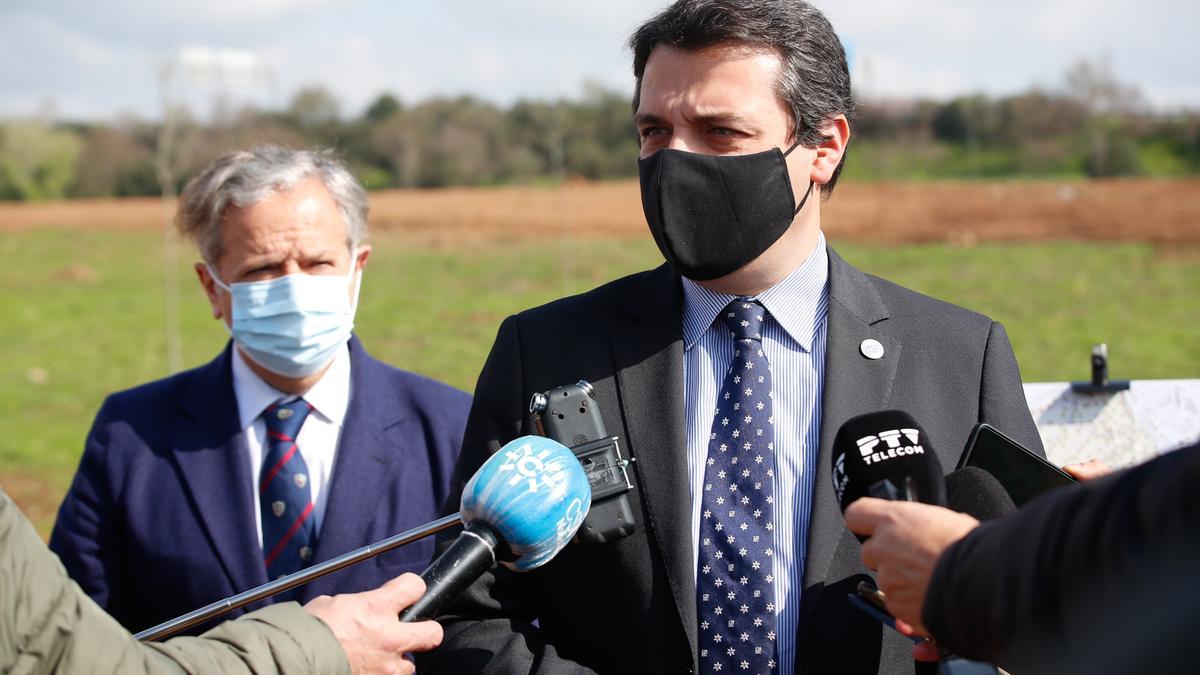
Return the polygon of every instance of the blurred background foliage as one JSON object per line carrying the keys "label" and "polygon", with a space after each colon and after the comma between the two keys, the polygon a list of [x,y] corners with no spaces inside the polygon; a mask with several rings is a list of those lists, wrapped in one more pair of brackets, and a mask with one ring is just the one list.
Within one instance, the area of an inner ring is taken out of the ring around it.
{"label": "blurred background foliage", "polygon": [[[347,115],[331,91],[319,86],[299,90],[282,111],[235,107],[220,98],[202,121],[194,111],[176,107],[167,134],[159,123],[130,118],[108,123],[72,123],[25,119],[0,122],[0,199],[33,201],[65,198],[152,195],[162,192],[156,161],[168,161],[176,190],[192,174],[225,151],[263,142],[336,149],[370,189],[543,183],[575,179],[600,180],[636,176],[636,143],[628,94],[591,85],[578,100],[519,101],[505,108],[469,96],[409,102],[389,93],[380,94],[361,114]],[[1106,64],[1081,61],[1064,74],[1057,88],[1031,90],[1003,97],[973,95],[944,100],[861,100],[853,123],[854,137],[845,171],[847,180],[890,180],[1176,176],[1200,173],[1200,112],[1155,110],[1145,103],[1136,87],[1117,81]]]}

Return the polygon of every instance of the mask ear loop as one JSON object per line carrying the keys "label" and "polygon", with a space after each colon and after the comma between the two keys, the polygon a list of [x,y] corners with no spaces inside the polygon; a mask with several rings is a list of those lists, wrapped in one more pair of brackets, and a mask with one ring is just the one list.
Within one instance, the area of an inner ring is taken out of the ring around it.
{"label": "mask ear loop", "polygon": [[[233,288],[229,287],[228,283],[221,281],[221,277],[217,276],[216,272],[209,263],[204,263],[204,268],[209,270],[209,274],[212,278],[212,282],[216,283],[217,287],[222,289],[229,297],[230,309],[232,309],[233,299]],[[229,317],[229,323],[222,321],[221,324],[229,335],[233,336],[233,325],[229,324],[233,322],[233,317]]]}
{"label": "mask ear loop", "polygon": [[801,211],[812,192],[814,182],[810,179],[809,185],[804,196],[794,211],[793,216],[796,216]]}
{"label": "mask ear loop", "polygon": [[[806,203],[812,192],[814,182],[811,178],[809,184],[804,196],[799,203],[792,216],[796,216],[800,212]],[[785,158],[801,144],[798,139],[783,153],[783,157]]]}
{"label": "mask ear loop", "polygon": [[231,287],[222,281],[214,271],[210,264],[205,263],[205,267],[214,283],[228,294],[232,295],[232,291]]}
{"label": "mask ear loop", "polygon": [[351,308],[351,315],[356,314],[359,298],[361,292],[362,276],[362,270],[358,268],[357,253],[357,247],[351,248],[351,269],[349,275],[355,286],[354,291]]}

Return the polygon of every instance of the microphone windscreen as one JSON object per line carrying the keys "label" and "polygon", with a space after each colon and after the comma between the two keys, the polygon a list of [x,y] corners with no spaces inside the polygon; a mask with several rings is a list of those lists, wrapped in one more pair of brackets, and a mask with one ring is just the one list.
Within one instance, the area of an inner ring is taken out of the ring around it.
{"label": "microphone windscreen", "polygon": [[509,442],[487,460],[464,487],[460,513],[465,525],[481,523],[496,532],[515,558],[501,562],[516,571],[527,571],[548,562],[572,539],[590,508],[591,488],[583,468],[573,453],[559,442],[540,436],[525,436]]}
{"label": "microphone windscreen", "polygon": [[946,486],[947,506],[952,510],[970,515],[978,520],[990,520],[1004,517],[1018,510],[1010,495],[993,475],[979,467],[967,466],[948,474],[945,479]]}
{"label": "microphone windscreen", "polygon": [[888,499],[917,501],[939,505],[945,505],[945,486],[941,465],[926,434],[909,414],[896,410],[871,413],[852,418],[842,425],[835,438],[833,449],[833,479],[835,491],[842,509],[860,497],[869,496]]}

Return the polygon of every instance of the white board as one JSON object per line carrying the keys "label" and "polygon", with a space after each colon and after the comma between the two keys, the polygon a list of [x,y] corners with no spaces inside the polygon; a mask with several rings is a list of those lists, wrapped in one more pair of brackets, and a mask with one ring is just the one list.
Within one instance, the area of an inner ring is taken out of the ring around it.
{"label": "white board", "polygon": [[1184,380],[1134,380],[1128,390],[1116,393],[1092,395],[1073,392],[1068,382],[1028,383],[1024,386],[1027,401],[1042,438],[1049,459],[1059,465],[1083,461],[1096,456],[1115,468],[1130,466],[1200,439],[1200,379]]}

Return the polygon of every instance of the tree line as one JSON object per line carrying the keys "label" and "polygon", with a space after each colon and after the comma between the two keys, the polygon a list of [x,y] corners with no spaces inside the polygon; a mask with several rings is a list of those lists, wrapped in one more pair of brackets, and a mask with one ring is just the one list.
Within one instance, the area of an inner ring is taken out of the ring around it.
{"label": "tree line", "polygon": [[[381,94],[358,116],[343,116],[338,100],[324,87],[299,90],[283,110],[219,109],[203,123],[182,107],[171,111],[168,124],[132,119],[108,123],[52,123],[25,119],[0,122],[0,200],[33,200],[161,194],[165,180],[175,191],[195,172],[224,151],[263,142],[335,149],[369,189],[599,180],[637,176],[637,144],[628,95],[592,85],[576,100],[522,101],[503,107],[470,96],[437,98],[409,104],[392,94]],[[1081,62],[1068,71],[1059,86],[997,97],[971,95],[945,100],[861,100],[852,123],[853,135],[845,172],[846,180],[1041,177],[1066,178],[1200,174],[1200,112],[1151,110],[1135,87],[1117,81],[1103,64]]]}

